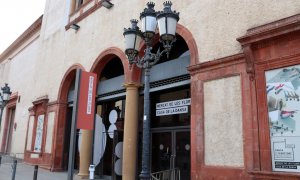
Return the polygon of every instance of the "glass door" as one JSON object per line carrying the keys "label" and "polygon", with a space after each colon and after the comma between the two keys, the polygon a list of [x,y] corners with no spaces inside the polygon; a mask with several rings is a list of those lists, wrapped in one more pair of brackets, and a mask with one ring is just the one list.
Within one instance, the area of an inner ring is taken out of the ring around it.
{"label": "glass door", "polygon": [[170,130],[159,130],[152,133],[152,172],[157,172],[177,168],[180,170],[181,179],[190,179],[190,133],[189,129],[172,129]]}
{"label": "glass door", "polygon": [[175,131],[175,144],[174,163],[174,168],[178,168],[180,169],[181,179],[190,179],[190,131]]}
{"label": "glass door", "polygon": [[157,133],[152,133],[152,172],[156,172],[170,169],[172,168],[171,155],[173,154],[172,141],[172,133],[170,132],[159,132]]}

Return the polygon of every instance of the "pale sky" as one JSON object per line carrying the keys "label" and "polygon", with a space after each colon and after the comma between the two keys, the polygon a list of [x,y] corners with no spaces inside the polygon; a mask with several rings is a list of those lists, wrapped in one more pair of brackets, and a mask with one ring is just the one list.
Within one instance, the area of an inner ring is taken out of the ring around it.
{"label": "pale sky", "polygon": [[45,3],[46,0],[1,0],[0,13],[0,54],[9,46],[37,19],[44,13]]}

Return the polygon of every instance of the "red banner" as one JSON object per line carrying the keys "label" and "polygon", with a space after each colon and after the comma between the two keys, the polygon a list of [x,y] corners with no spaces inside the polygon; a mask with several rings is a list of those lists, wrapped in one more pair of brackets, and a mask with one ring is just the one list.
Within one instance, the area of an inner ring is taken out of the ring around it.
{"label": "red banner", "polygon": [[80,81],[79,95],[78,102],[77,124],[77,129],[82,129],[93,130],[94,122],[95,101],[96,91],[97,79],[97,75],[93,73],[87,72],[82,71]]}

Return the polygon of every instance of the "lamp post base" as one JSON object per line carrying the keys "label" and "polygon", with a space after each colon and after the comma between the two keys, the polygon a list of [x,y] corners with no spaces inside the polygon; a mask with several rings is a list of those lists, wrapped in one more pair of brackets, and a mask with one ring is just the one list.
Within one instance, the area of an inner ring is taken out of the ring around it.
{"label": "lamp post base", "polygon": [[151,178],[150,173],[151,172],[145,172],[143,170],[139,176],[140,180],[150,180],[150,176]]}

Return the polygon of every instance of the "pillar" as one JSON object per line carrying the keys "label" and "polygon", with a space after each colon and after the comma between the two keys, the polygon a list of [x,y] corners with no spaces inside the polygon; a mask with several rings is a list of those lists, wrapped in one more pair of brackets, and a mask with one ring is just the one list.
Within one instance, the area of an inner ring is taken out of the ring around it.
{"label": "pillar", "polygon": [[125,180],[132,180],[136,179],[136,174],[137,174],[136,170],[137,158],[137,147],[138,141],[137,137],[138,133],[138,91],[139,85],[131,83],[132,84],[125,84],[126,92],[125,113],[124,137],[123,148],[123,154],[122,175],[122,179]]}
{"label": "pillar", "polygon": [[82,136],[81,134],[82,139],[80,147],[80,163],[78,176],[84,177],[88,177],[89,175],[89,166],[91,162],[92,148],[92,141],[93,131],[91,130],[82,130]]}

